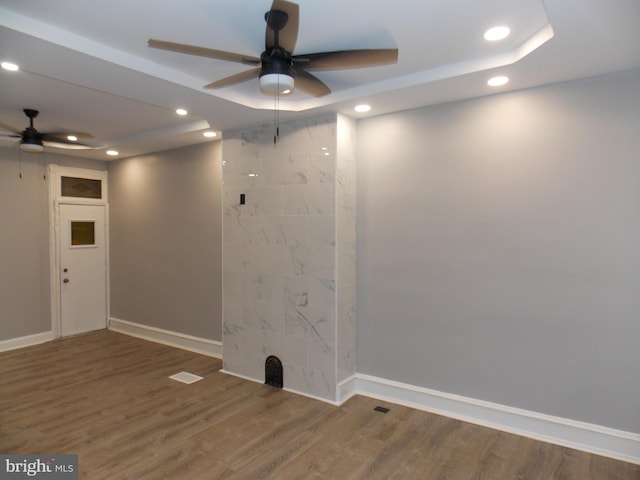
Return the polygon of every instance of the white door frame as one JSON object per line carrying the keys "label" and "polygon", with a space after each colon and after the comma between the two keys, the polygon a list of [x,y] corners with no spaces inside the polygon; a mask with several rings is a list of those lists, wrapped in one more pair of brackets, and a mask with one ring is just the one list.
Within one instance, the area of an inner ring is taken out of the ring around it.
{"label": "white door frame", "polygon": [[[51,311],[52,331],[54,338],[60,338],[62,329],[61,325],[62,317],[61,312],[60,255],[60,204],[89,205],[100,205],[105,207],[105,239],[106,273],[106,318],[110,317],[110,297],[109,290],[110,286],[109,251],[109,213],[107,175],[107,171],[94,170],[61,166],[51,163],[48,167],[49,205],[49,231]],[[102,199],[97,199],[70,197],[61,196],[61,180],[63,176],[102,180]]]}

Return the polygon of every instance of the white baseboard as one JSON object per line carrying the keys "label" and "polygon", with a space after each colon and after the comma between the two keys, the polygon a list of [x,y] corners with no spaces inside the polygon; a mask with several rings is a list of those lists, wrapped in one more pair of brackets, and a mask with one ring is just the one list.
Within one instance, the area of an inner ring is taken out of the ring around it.
{"label": "white baseboard", "polygon": [[450,394],[363,374],[358,374],[345,381],[345,398],[358,394],[414,408],[534,439],[632,463],[640,464],[640,434],[623,431],[601,426],[538,413],[457,395]]}
{"label": "white baseboard", "polygon": [[[357,373],[339,383],[336,395],[337,396],[338,404],[342,404],[358,393],[356,385]],[[361,394],[365,395],[364,393]]]}
{"label": "white baseboard", "polygon": [[8,351],[16,349],[44,343],[55,339],[53,331],[39,333],[30,335],[11,339],[0,341],[0,352]]}
{"label": "white baseboard", "polygon": [[110,316],[108,329],[132,336],[201,354],[222,359],[222,343],[218,341],[197,337],[177,332],[162,329],[116,318]]}
{"label": "white baseboard", "polygon": [[[337,406],[341,404],[338,402],[332,401],[328,399],[320,397],[304,392],[299,391],[294,389],[284,387],[282,390],[302,396],[317,400]],[[260,380],[247,376],[226,370],[223,368],[219,372],[226,374],[257,383],[265,383]]]}

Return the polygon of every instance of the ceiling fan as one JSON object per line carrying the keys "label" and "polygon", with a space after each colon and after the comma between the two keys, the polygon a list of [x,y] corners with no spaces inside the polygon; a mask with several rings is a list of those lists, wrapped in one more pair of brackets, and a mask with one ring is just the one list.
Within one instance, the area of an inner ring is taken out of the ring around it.
{"label": "ceiling fan", "polygon": [[295,87],[317,97],[328,95],[332,91],[326,84],[309,72],[315,70],[326,70],[349,69],[397,63],[398,49],[369,49],[349,50],[293,55],[298,34],[299,16],[299,5],[283,0],[274,0],[271,9],[265,13],[266,28],[265,43],[265,50],[257,57],[207,48],[153,39],[149,39],[147,46],[160,49],[250,65],[254,68],[211,83],[203,87],[213,89],[231,86],[257,77],[263,93],[275,95],[291,93]]}
{"label": "ceiling fan", "polygon": [[29,109],[23,109],[24,113],[29,119],[29,126],[21,132],[17,129],[0,122],[0,127],[14,133],[7,135],[1,135],[7,138],[20,138],[20,149],[27,152],[38,153],[43,151],[45,145],[51,147],[67,149],[95,149],[100,147],[84,143],[77,142],[78,139],[89,139],[93,137],[89,134],[85,133],[53,132],[40,132],[34,128],[34,120],[39,114],[39,110]]}

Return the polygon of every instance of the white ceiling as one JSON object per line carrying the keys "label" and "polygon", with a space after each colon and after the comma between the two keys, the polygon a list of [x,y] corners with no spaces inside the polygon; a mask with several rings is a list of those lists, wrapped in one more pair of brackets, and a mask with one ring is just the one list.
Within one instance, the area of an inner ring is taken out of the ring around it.
{"label": "white ceiling", "polygon": [[[208,127],[220,131],[271,122],[274,118],[274,98],[260,94],[256,80],[220,90],[204,90],[205,84],[250,68],[239,64],[148,48],[147,39],[153,38],[258,56],[264,50],[265,12],[271,7],[271,0],[191,0],[169,1],[147,0],[63,0],[0,0],[0,60],[20,64],[20,72],[0,71],[0,121],[22,130],[28,123],[22,108],[41,110],[35,126],[41,131],[80,131],[92,133],[96,142],[120,151],[121,158],[205,141],[200,133]],[[352,106],[364,102],[373,105],[373,115],[640,67],[640,0],[396,0],[392,3],[375,0],[300,0],[300,25],[295,54],[359,48],[399,48],[397,65],[314,73],[333,89],[331,95],[315,98],[299,93],[280,100],[280,120],[334,110],[358,117]],[[513,34],[498,43],[488,43],[482,38],[485,29],[500,24],[509,25]],[[486,79],[497,74],[508,75],[512,81],[496,90],[486,86]],[[64,151],[89,158],[108,159],[103,150]],[[174,112],[180,106],[191,112],[180,118]]]}

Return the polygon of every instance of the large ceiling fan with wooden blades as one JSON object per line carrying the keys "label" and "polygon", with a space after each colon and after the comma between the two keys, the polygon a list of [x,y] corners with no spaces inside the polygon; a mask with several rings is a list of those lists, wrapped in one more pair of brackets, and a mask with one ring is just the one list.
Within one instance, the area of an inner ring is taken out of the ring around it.
{"label": "large ceiling fan with wooden blades", "polygon": [[210,83],[204,87],[214,89],[227,87],[259,77],[260,87],[263,93],[275,95],[289,93],[295,87],[317,97],[328,95],[331,91],[328,86],[308,71],[349,69],[398,63],[398,49],[359,49],[306,54],[293,54],[298,36],[299,14],[299,5],[283,0],[274,0],[271,9],[265,13],[266,28],[265,41],[265,50],[257,57],[196,46],[153,39],[149,39],[148,46],[159,49],[245,64],[255,68]]}
{"label": "large ceiling fan with wooden blades", "polygon": [[0,128],[13,133],[5,135],[0,133],[0,137],[11,138],[19,138],[20,149],[24,151],[36,153],[42,152],[45,146],[66,149],[98,149],[103,147],[80,142],[77,140],[87,140],[93,138],[90,134],[86,133],[67,131],[69,132],[39,132],[34,126],[34,120],[39,114],[39,110],[29,109],[23,109],[24,113],[29,119],[29,126],[22,131],[6,124],[0,122]]}

